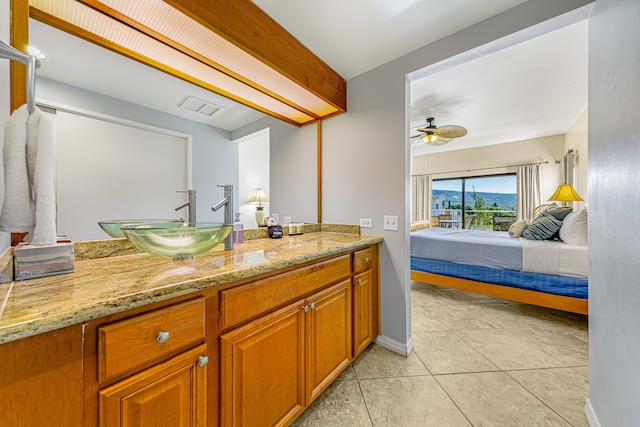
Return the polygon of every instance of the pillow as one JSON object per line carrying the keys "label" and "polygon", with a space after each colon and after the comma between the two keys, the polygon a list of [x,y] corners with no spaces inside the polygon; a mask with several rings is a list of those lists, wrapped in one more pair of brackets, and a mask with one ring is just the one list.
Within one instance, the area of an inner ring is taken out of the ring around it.
{"label": "pillow", "polygon": [[544,240],[552,238],[560,229],[563,223],[561,220],[556,219],[553,215],[546,213],[542,213],[535,218],[531,223],[522,233],[522,237],[531,240]]}
{"label": "pillow", "polygon": [[571,214],[566,217],[559,232],[560,239],[569,245],[586,246],[588,245],[588,223],[587,210],[583,209]]}
{"label": "pillow", "polygon": [[525,219],[514,222],[511,226],[508,231],[510,237],[516,238],[521,236],[523,232],[528,226],[531,222],[530,220]]}
{"label": "pillow", "polygon": [[565,208],[561,207],[554,203],[553,203],[543,208],[543,209],[538,216],[542,215],[546,213],[551,215],[555,218],[561,221],[568,215],[573,212],[573,209],[569,207]]}

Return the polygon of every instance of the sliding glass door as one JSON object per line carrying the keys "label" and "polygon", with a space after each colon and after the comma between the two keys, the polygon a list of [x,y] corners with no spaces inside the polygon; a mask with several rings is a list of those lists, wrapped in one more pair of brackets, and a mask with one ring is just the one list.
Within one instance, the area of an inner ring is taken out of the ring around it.
{"label": "sliding glass door", "polygon": [[469,228],[499,231],[507,231],[510,226],[516,219],[516,207],[517,183],[515,174],[490,175],[489,176],[439,179],[433,179],[432,192],[432,205],[431,220],[432,226],[437,226],[451,228]]}

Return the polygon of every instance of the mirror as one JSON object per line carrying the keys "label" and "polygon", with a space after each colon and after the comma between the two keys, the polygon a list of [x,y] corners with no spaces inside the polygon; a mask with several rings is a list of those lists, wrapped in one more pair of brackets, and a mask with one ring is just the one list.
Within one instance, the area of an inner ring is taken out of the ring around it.
{"label": "mirror", "polygon": [[[234,212],[243,212],[244,228],[256,228],[257,224],[250,214],[255,208],[246,204],[254,188],[267,188],[270,201],[264,211],[279,213],[280,219],[287,215],[298,221],[317,222],[317,211],[310,215],[308,199],[317,200],[317,186],[305,185],[304,202],[294,203],[288,197],[291,182],[316,183],[316,168],[293,166],[283,146],[289,139],[310,138],[315,155],[315,125],[299,129],[238,103],[80,39],[30,18],[29,23],[30,44],[48,55],[37,74],[36,97],[38,104],[58,111],[56,122],[67,132],[62,145],[75,135],[84,150],[66,147],[67,157],[57,159],[58,175],[58,200],[59,233],[67,233],[74,241],[108,238],[97,225],[98,220],[141,218],[186,218],[187,211],[174,212],[174,207],[186,200],[186,196],[175,191],[192,188],[197,191],[197,221],[223,222],[222,210],[213,213],[210,208],[222,198],[222,190],[217,184],[234,184]],[[111,130],[104,129],[111,127],[135,129],[127,136],[118,135],[114,144],[96,142],[99,136],[111,135]],[[176,147],[160,150],[153,149],[154,134],[176,138]],[[240,150],[243,143],[259,144],[255,138],[262,138],[262,148]],[[163,179],[170,174],[178,176],[172,183]],[[100,130],[91,128],[91,122],[100,122]],[[63,206],[75,199],[77,207]],[[265,132],[268,157],[264,156]],[[60,172],[73,172],[61,178]],[[161,150],[166,157],[155,157]],[[268,171],[277,171],[274,178]],[[82,182],[82,187],[70,186]],[[96,230],[89,233],[88,226]],[[89,144],[99,144],[92,149]]]}

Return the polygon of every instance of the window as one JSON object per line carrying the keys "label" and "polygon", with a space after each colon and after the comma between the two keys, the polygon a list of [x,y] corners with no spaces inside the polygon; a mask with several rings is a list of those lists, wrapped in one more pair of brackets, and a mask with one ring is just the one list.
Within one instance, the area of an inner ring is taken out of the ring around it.
{"label": "window", "polygon": [[487,176],[443,179],[434,179],[432,186],[432,223],[445,227],[483,229],[497,231],[507,231],[512,223],[516,221],[517,183],[516,174],[503,174]]}

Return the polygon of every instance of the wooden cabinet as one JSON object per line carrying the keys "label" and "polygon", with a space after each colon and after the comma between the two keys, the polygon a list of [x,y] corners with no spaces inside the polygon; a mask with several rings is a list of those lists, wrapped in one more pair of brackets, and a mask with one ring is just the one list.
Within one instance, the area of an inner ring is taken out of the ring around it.
{"label": "wooden cabinet", "polygon": [[100,391],[100,427],[138,427],[143,426],[166,427],[207,426],[207,387],[205,363],[206,345],[201,345],[168,360]]}
{"label": "wooden cabinet", "polygon": [[207,422],[207,367],[209,359],[206,355],[206,344],[202,344],[205,333],[205,309],[204,298],[197,298],[175,304],[98,327],[98,380],[102,383],[115,379],[121,379],[116,383],[99,390],[99,423],[100,427],[168,426],[205,426]]}
{"label": "wooden cabinet", "polygon": [[351,361],[351,301],[350,282],[345,280],[324,290],[294,302],[283,308],[235,329],[221,336],[221,426],[258,426],[287,425],[297,417],[312,400],[330,384]]}
{"label": "wooden cabinet", "polygon": [[354,359],[358,355],[375,339],[379,332],[378,321],[378,297],[377,274],[377,256],[375,247],[371,247],[353,253],[353,355]]}

